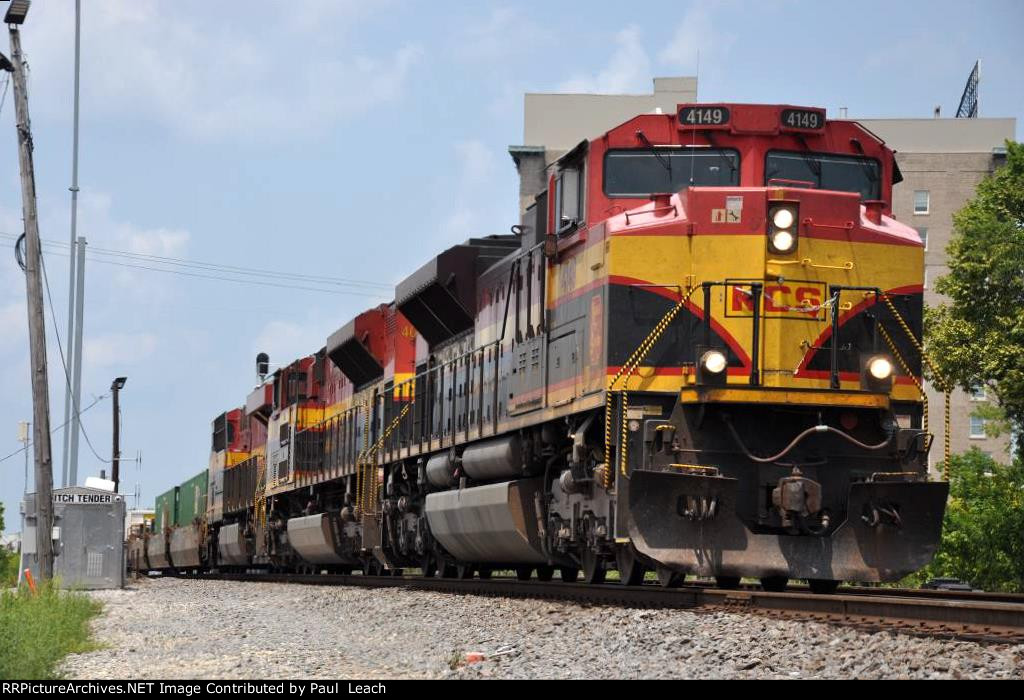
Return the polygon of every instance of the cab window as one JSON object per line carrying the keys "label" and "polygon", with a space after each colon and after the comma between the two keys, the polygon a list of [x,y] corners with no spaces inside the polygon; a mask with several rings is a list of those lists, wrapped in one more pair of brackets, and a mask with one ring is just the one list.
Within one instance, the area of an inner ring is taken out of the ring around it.
{"label": "cab window", "polygon": [[766,155],[765,186],[778,185],[859,193],[862,200],[876,200],[881,198],[881,185],[880,166],[877,160],[863,157],[803,152],[771,151]]}
{"label": "cab window", "polygon": [[580,163],[573,167],[567,167],[558,172],[555,184],[555,195],[556,231],[561,234],[573,229],[582,221],[584,188],[583,183],[583,165]]}
{"label": "cab window", "polygon": [[689,186],[738,186],[740,159],[736,150],[702,147],[655,147],[647,149],[627,149],[611,150],[606,153],[604,165],[604,193],[610,197],[644,198],[656,194],[673,194]]}

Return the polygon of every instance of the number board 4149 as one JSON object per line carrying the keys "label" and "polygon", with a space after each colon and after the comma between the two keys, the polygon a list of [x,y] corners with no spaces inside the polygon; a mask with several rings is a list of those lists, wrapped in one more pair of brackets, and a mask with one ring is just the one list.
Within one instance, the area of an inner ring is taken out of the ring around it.
{"label": "number board 4149", "polygon": [[697,106],[685,106],[680,108],[678,114],[680,128],[696,128],[700,129],[711,128],[728,128],[731,118],[731,113],[728,107],[720,105],[701,105]]}
{"label": "number board 4149", "polygon": [[813,131],[818,131],[824,128],[826,120],[825,110],[812,109],[788,108],[782,110],[780,114],[780,126],[786,130]]}

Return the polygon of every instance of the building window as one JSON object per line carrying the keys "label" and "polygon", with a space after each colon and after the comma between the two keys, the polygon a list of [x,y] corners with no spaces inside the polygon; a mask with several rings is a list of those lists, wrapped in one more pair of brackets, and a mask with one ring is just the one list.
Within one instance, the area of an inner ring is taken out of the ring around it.
{"label": "building window", "polygon": [[985,431],[985,419],[979,416],[973,415],[970,418],[969,437],[973,439],[979,439],[987,437]]}
{"label": "building window", "polygon": [[972,401],[986,401],[987,399],[986,388],[984,384],[980,384],[971,386],[970,397]]}
{"label": "building window", "polygon": [[923,285],[923,289],[928,289],[928,269],[926,266],[924,269]]}
{"label": "building window", "polygon": [[926,252],[928,249],[928,231],[927,227],[917,227],[916,229],[918,234]]}
{"label": "building window", "polygon": [[914,192],[914,214],[919,215],[928,214],[930,210],[930,192],[926,190],[920,190]]}

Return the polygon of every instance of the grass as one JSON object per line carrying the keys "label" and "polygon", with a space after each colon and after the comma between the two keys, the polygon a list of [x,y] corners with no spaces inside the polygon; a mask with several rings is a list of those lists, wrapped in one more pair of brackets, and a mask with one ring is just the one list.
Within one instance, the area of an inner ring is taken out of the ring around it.
{"label": "grass", "polygon": [[90,640],[89,621],[100,612],[101,605],[80,592],[61,591],[53,583],[39,584],[39,593],[33,594],[24,586],[18,591],[0,591],[0,679],[38,680],[57,678],[57,664],[68,654],[91,650],[96,647]]}

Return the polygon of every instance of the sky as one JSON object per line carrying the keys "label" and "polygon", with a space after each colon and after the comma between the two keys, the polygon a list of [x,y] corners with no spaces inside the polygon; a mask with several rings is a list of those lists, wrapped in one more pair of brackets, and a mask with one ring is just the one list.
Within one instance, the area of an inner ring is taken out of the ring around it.
{"label": "sky", "polygon": [[[624,13],[622,3],[529,1],[509,3],[391,0],[224,0],[105,0],[83,3],[79,234],[88,239],[82,391],[84,437],[80,449],[79,481],[106,468],[111,452],[110,380],[122,374],[122,492],[141,491],[141,506],[151,506],[154,496],[207,466],[212,418],[243,401],[255,383],[254,356],[263,350],[281,364],[314,351],[353,315],[389,298],[388,288],[441,250],[470,236],[506,232],[517,220],[517,177],[506,147],[523,142],[523,92],[650,93],[653,77],[699,74],[701,101],[789,103],[848,109],[851,117],[930,117],[936,104],[952,117],[974,60],[982,61],[981,117],[1017,117],[1019,140],[1023,124],[1024,4],[1018,0],[966,2],[680,1],[651,0]],[[31,68],[29,83],[41,232],[54,311],[47,307],[51,425],[63,423],[64,383],[53,319],[65,345],[71,174],[74,1],[35,0],[21,38]],[[24,279],[8,238],[21,233],[21,205],[13,101],[8,93],[0,109],[0,247],[0,363],[0,459],[18,450],[17,423],[32,416]],[[0,461],[0,498],[7,507],[6,531],[16,531],[25,474],[22,452]],[[147,270],[154,258],[111,256],[104,250],[217,264],[218,268],[173,267],[189,276]],[[53,442],[58,486],[63,435],[57,430]],[[267,271],[256,275],[228,274],[224,265]]]}

